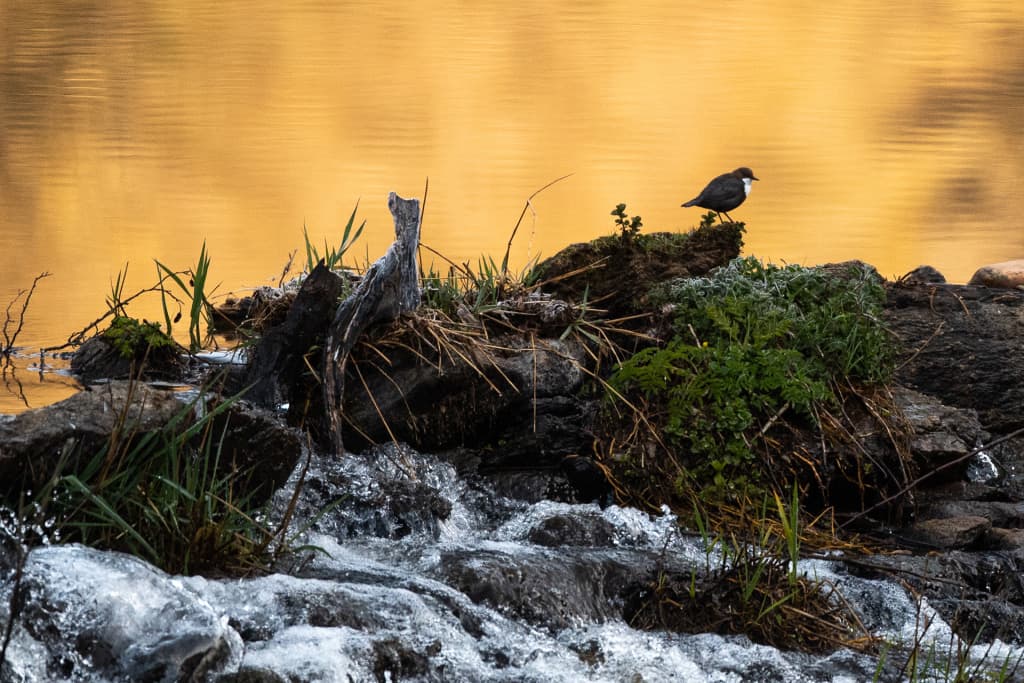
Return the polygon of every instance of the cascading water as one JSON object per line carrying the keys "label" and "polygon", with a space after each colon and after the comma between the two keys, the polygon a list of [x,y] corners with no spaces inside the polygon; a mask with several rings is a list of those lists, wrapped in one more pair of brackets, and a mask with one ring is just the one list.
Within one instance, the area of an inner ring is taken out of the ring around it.
{"label": "cascading water", "polygon": [[[371,453],[311,463],[292,528],[313,522],[306,541],[317,549],[266,577],[238,579],[169,576],[133,557],[76,546],[40,546],[29,553],[16,602],[17,612],[2,672],[2,682],[93,681],[544,681],[845,682],[899,679],[896,657],[879,668],[878,659],[843,649],[825,657],[782,651],[735,636],[638,631],[622,621],[621,589],[660,568],[704,568],[709,560],[701,539],[680,534],[671,514],[652,518],[636,510],[540,501],[532,504],[499,496],[485,480],[460,478],[449,463],[399,447],[387,447]],[[925,603],[916,602],[896,584],[855,578],[825,560],[806,560],[799,567],[806,574],[833,581],[873,633],[893,643],[913,643],[925,621],[931,624],[925,638],[943,653],[953,640],[949,629]],[[14,573],[7,566],[0,594],[0,624],[7,624]],[[994,661],[1013,660],[1022,653],[997,643],[978,653]],[[275,502],[280,509],[288,504],[289,491],[280,491]]]}

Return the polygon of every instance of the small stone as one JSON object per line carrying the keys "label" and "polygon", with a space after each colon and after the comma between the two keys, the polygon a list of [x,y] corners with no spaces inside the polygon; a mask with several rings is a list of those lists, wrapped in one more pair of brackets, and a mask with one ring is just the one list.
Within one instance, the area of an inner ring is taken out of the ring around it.
{"label": "small stone", "polygon": [[942,549],[960,549],[975,545],[985,537],[992,529],[992,522],[983,516],[962,516],[950,518],[925,520],[914,525],[909,531],[911,536],[924,543]]}
{"label": "small stone", "polygon": [[1024,288],[1024,259],[1018,259],[983,266],[975,272],[968,284],[1010,289],[1015,288]]}
{"label": "small stone", "polygon": [[946,283],[945,277],[936,269],[929,265],[921,265],[902,276],[899,281],[905,284],[942,284]]}
{"label": "small stone", "polygon": [[1024,529],[1009,529],[996,527],[991,530],[989,537],[992,548],[1003,550],[1017,550],[1024,549]]}

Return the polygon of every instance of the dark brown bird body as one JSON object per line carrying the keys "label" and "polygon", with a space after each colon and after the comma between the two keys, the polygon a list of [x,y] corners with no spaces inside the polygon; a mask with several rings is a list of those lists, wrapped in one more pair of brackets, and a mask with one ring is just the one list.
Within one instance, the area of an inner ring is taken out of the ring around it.
{"label": "dark brown bird body", "polygon": [[681,205],[685,207],[695,206],[713,211],[717,214],[720,221],[722,212],[731,221],[728,211],[735,209],[744,202],[751,189],[752,182],[758,179],[749,167],[740,167],[733,171],[716,177],[705,187],[697,197]]}

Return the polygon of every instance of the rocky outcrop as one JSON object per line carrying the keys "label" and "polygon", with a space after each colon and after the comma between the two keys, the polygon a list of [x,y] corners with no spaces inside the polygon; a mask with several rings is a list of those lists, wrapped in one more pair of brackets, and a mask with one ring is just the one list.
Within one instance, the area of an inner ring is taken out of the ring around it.
{"label": "rocky outcrop", "polygon": [[618,236],[601,238],[590,242],[571,245],[536,266],[539,276],[544,282],[544,291],[571,303],[586,302],[590,305],[607,311],[607,317],[616,318],[650,311],[646,301],[652,284],[680,277],[699,277],[737,257],[742,245],[743,223],[726,223],[718,226],[705,226],[688,233],[653,233],[636,235],[629,239]]}
{"label": "rocky outcrop", "polygon": [[[169,424],[178,424],[182,432],[197,420],[196,410],[213,410],[214,403],[185,403],[170,391],[156,389],[140,382],[116,381],[94,387],[53,405],[23,413],[0,423],[0,494],[11,505],[18,506],[18,496],[25,492],[40,492],[54,476],[81,472],[85,462],[116,447],[118,441],[138,442],[166,429]],[[246,485],[253,492],[252,503],[258,504],[284,483],[304,451],[299,433],[286,427],[271,413],[243,403],[236,403],[227,410],[215,416],[210,425],[217,435],[222,470],[251,472]]]}
{"label": "rocky outcrop", "polygon": [[897,382],[931,396],[950,406],[977,411],[982,424],[994,434],[1003,434],[1024,426],[1024,297],[1024,292],[969,285],[912,285],[896,282],[889,284],[885,321],[900,344],[902,353],[896,377]]}

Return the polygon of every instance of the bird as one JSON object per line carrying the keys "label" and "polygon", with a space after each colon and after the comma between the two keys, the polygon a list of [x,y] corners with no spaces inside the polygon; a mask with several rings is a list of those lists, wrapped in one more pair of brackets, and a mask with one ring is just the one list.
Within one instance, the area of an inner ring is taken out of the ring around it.
{"label": "bird", "polygon": [[713,211],[717,214],[720,221],[723,212],[731,223],[733,221],[727,212],[736,208],[742,204],[751,190],[752,182],[758,179],[749,167],[740,167],[731,172],[720,175],[711,180],[696,198],[680,205],[684,207],[696,206]]}

